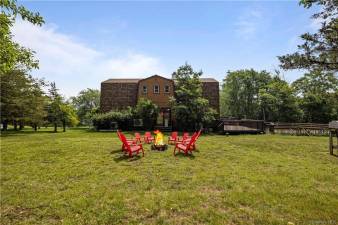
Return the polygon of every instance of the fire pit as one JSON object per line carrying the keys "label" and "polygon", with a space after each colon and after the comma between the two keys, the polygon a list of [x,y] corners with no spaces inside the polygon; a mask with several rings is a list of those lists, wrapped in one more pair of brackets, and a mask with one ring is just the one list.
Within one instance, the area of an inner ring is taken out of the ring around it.
{"label": "fire pit", "polygon": [[158,130],[157,129],[154,133],[156,134],[155,142],[151,147],[152,151],[153,150],[163,151],[167,149],[168,145],[164,143],[164,141],[163,134]]}

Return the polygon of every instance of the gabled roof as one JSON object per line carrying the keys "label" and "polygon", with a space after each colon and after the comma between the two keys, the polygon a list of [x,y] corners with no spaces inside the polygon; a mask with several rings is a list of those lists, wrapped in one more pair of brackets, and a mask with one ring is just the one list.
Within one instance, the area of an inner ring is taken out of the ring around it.
{"label": "gabled roof", "polygon": [[172,82],[173,80],[159,75],[155,74],[156,75],[153,75],[149,77],[142,79],[143,80],[147,80],[152,78],[157,77],[161,79],[164,79],[169,81]]}

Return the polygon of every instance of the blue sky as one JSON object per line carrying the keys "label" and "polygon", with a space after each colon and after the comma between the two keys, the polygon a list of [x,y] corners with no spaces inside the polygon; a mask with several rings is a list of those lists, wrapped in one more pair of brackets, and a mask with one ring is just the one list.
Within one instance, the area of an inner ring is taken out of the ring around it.
{"label": "blue sky", "polygon": [[[196,70],[202,69],[205,77],[213,77],[220,81],[225,77],[226,71],[249,68],[272,71],[278,68],[278,61],[276,56],[294,52],[299,41],[299,35],[307,31],[312,32],[318,28],[318,23],[309,18],[315,9],[305,9],[298,5],[298,1],[247,1],[233,2],[229,1],[219,2],[157,2],[151,1],[147,2],[77,1],[73,2],[63,1],[23,1],[22,4],[31,10],[40,12],[47,23],[41,27],[35,27],[25,22],[18,20],[13,29],[16,41],[35,50],[40,61],[40,70],[31,72],[36,76],[45,78],[49,81],[55,81],[61,92],[67,96],[75,95],[84,88],[99,88],[102,81],[109,78],[134,77],[143,77],[158,74],[168,77],[181,65],[187,62]],[[301,71],[283,72],[286,80],[290,82],[303,75]]]}

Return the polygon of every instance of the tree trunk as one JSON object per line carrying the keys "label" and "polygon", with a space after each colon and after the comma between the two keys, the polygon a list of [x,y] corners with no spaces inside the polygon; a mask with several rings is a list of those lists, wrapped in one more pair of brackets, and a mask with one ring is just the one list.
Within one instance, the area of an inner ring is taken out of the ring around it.
{"label": "tree trunk", "polygon": [[35,133],[37,130],[37,126],[38,125],[34,124],[34,129]]}
{"label": "tree trunk", "polygon": [[14,130],[17,131],[17,121],[15,119],[13,122]]}
{"label": "tree trunk", "polygon": [[63,124],[63,132],[66,132],[66,123],[64,119]]}
{"label": "tree trunk", "polygon": [[5,131],[7,131],[8,125],[8,121],[7,120],[3,120],[2,122],[3,126],[2,130]]}
{"label": "tree trunk", "polygon": [[22,130],[24,127],[24,125],[22,121],[19,121],[19,130]]}
{"label": "tree trunk", "polygon": [[57,132],[57,123],[54,123],[54,132]]}
{"label": "tree trunk", "polygon": [[263,113],[263,117],[264,123],[266,121],[266,117],[264,108],[262,109]]}

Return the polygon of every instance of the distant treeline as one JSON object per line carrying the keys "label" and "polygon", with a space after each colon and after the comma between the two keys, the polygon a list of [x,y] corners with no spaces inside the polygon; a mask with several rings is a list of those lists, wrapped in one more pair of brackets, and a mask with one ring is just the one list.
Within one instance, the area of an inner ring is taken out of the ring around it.
{"label": "distant treeline", "polygon": [[250,70],[241,70],[228,72],[221,91],[221,117],[228,117],[254,119],[261,119],[266,121],[285,122],[303,122],[326,123],[332,120],[338,119],[338,81],[337,74],[328,72],[324,73],[319,71],[306,73],[302,77],[290,84],[281,78],[279,72],[273,75],[265,71],[258,72],[252,69]]}

